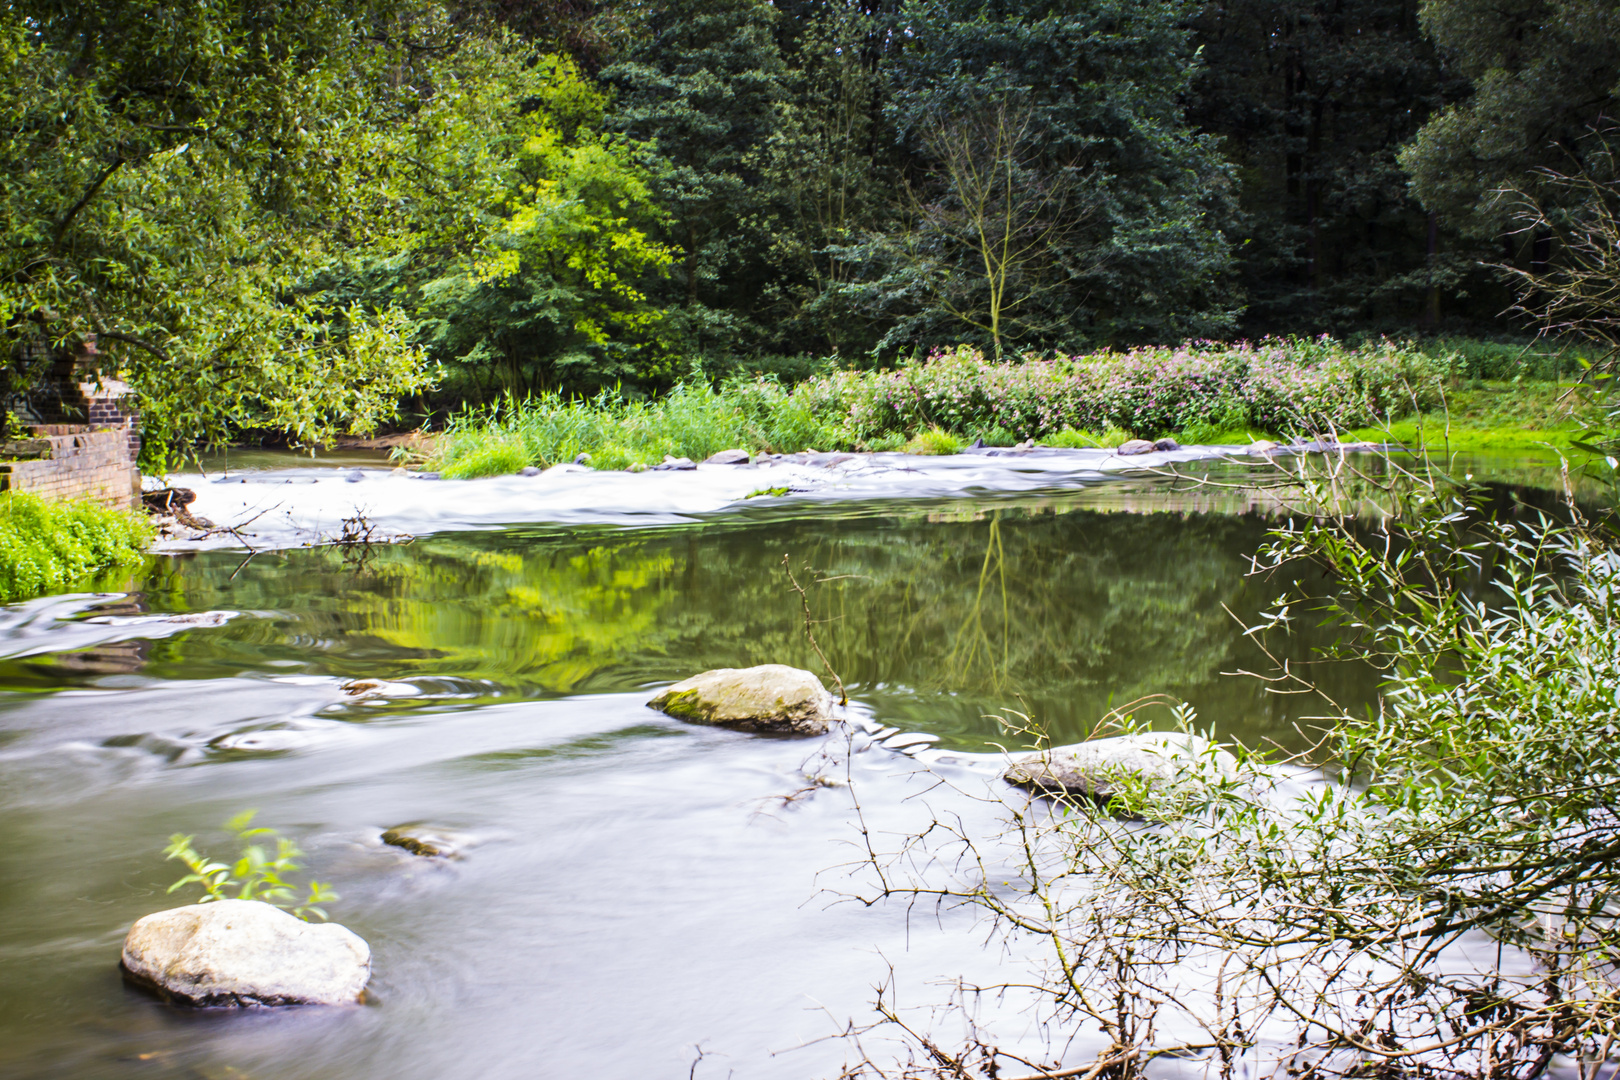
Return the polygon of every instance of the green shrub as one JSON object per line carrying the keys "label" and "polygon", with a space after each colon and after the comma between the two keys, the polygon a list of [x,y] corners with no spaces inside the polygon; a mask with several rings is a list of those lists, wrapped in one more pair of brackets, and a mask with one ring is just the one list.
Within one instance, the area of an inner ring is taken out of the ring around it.
{"label": "green shrub", "polygon": [[1081,449],[1101,448],[1114,449],[1122,445],[1133,437],[1131,433],[1117,427],[1110,427],[1100,435],[1092,432],[1068,427],[1038,441],[1041,446],[1056,448]]}
{"label": "green shrub", "polygon": [[152,537],[152,531],[144,516],[113,510],[84,501],[48,502],[28,493],[0,492],[0,600],[14,601],[52,590],[101,568],[136,562]]}
{"label": "green shrub", "polygon": [[920,433],[907,443],[904,448],[908,453],[927,456],[948,455],[959,453],[964,445],[962,440],[938,427],[934,426]]}

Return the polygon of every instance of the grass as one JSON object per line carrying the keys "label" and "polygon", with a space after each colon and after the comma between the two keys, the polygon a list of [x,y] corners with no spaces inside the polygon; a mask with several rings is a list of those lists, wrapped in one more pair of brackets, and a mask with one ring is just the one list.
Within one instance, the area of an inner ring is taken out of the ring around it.
{"label": "grass", "polygon": [[1113,449],[1119,447],[1132,438],[1131,433],[1120,428],[1111,427],[1099,434],[1067,427],[1038,441],[1042,447],[1073,449],[1102,448]]}
{"label": "grass", "polygon": [[815,414],[810,405],[771,378],[728,384],[719,391],[705,385],[681,385],[657,401],[627,402],[606,394],[590,400],[564,399],[555,393],[466,412],[450,421],[425,463],[448,478],[468,478],[516,472],[528,464],[543,467],[587,454],[594,469],[618,469],[660,463],[667,455],[700,461],[721,450],[741,447],[751,452],[790,452],[847,445],[849,439]]}
{"label": "grass", "polygon": [[961,438],[935,425],[921,432],[904,445],[905,452],[916,455],[927,456],[949,455],[959,453],[965,444]]}
{"label": "grass", "polygon": [[151,539],[153,533],[144,516],[105,508],[97,504],[77,501],[48,502],[28,493],[0,492],[0,601],[14,601],[47,592],[102,568],[136,562]]}
{"label": "grass", "polygon": [[1571,440],[1579,435],[1583,420],[1591,418],[1591,407],[1570,383],[1516,381],[1474,381],[1455,388],[1448,393],[1445,408],[1402,418],[1384,427],[1363,427],[1350,433],[1350,437],[1372,441],[1392,441],[1414,446],[1445,447],[1455,451],[1571,451]]}

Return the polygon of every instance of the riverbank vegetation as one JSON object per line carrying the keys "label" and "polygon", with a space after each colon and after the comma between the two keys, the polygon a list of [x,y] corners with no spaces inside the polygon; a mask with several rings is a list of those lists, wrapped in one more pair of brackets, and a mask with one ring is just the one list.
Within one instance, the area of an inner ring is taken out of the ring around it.
{"label": "riverbank vegetation", "polygon": [[[1335,586],[1325,598],[1288,585],[1250,635],[1288,634],[1327,615],[1343,634],[1315,663],[1262,673],[1276,691],[1319,698],[1309,770],[1294,770],[1270,748],[1249,747],[1235,773],[1200,760],[1171,786],[1125,785],[1106,805],[1063,793],[1012,811],[1005,843],[963,833],[944,819],[899,844],[871,840],[865,893],[979,907],[1008,935],[1039,943],[1044,958],[1033,981],[1056,1031],[1096,1031],[1094,1066],[1137,1078],[1163,1057],[1204,1058],[1219,1075],[1431,1075],[1487,1077],[1542,1075],[1557,1061],[1592,1077],[1610,1067],[1620,996],[1612,977],[1617,887],[1613,810],[1620,767],[1613,744],[1620,653],[1616,535],[1603,521],[1495,520],[1475,489],[1428,462],[1411,469],[1389,460],[1377,474],[1305,462],[1282,480],[1302,512],[1273,531],[1253,572],[1297,580],[1301,561],[1319,563]],[[917,1054],[910,1069],[863,1062],[846,1075],[973,1078],[1003,1075],[1012,1066],[987,1039],[946,1047],[900,1027]],[[1374,664],[1386,673],[1375,709],[1347,709],[1323,690],[1322,674],[1334,658]],[[893,1000],[881,1001],[882,1028],[905,1023]],[[1381,513],[1372,528],[1360,511],[1371,493]]]}
{"label": "riverbank vegetation", "polygon": [[1457,449],[1553,445],[1568,451],[1589,408],[1585,395],[1571,384],[1485,381],[1488,376],[1526,368],[1542,375],[1576,363],[1571,355],[1470,343],[1473,349],[1422,347],[1377,339],[1352,347],[1327,339],[1293,338],[1229,345],[1211,342],[1066,357],[995,360],[973,347],[961,347],[881,371],[833,370],[790,386],[769,375],[734,375],[715,384],[695,378],[655,401],[632,401],[607,393],[582,401],[553,393],[472,409],[450,418],[425,466],[452,477],[473,477],[568,462],[585,453],[596,469],[656,464],[666,455],[700,460],[727,447],[778,453],[806,450],[900,450],[941,454],[975,441],[1004,447],[1030,438],[1043,446],[1117,446],[1128,438],[1172,436],[1185,443],[1218,444],[1330,432],[1381,442],[1390,439],[1417,445],[1450,435]]}
{"label": "riverbank vegetation", "polygon": [[0,601],[16,601],[60,587],[100,569],[137,563],[153,534],[144,516],[113,510],[86,501],[49,502],[27,493],[0,492]]}

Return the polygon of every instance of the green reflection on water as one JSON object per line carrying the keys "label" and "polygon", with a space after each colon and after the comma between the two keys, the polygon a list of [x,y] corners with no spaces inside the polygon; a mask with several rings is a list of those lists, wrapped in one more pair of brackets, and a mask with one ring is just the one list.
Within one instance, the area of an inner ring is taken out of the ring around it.
{"label": "green reflection on water", "polygon": [[[1257,680],[1222,673],[1267,670],[1268,662],[1240,630],[1282,586],[1244,577],[1248,556],[1262,539],[1266,519],[1247,515],[1092,510],[1083,495],[998,504],[963,502],[841,516],[722,522],[638,532],[526,528],[440,535],[403,547],[376,549],[361,567],[331,548],[260,555],[243,565],[240,554],[212,553],[156,561],[132,583],[136,605],[160,611],[229,608],[261,615],[175,637],[0,664],[0,688],[92,685],[122,671],[178,680],[259,672],[423,680],[468,702],[638,689],[710,668],[776,662],[818,669],[780,565],[784,553],[822,582],[810,589],[819,640],[856,700],[873,706],[881,719],[979,747],[1000,734],[990,715],[1014,709],[1031,714],[1062,742],[1083,738],[1108,708],[1151,694],[1174,694],[1232,735],[1300,744],[1292,722],[1321,709],[1312,699],[1269,695]],[[1333,667],[1320,675],[1340,700],[1368,701],[1369,673]],[[1283,658],[1306,663],[1316,642],[1309,632],[1283,643]],[[365,715],[424,706],[406,700]]]}

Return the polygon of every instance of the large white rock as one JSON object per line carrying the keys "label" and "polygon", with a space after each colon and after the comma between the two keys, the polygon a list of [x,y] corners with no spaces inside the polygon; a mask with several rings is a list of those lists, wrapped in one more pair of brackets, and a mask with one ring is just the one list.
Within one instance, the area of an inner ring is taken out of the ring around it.
{"label": "large white rock", "polygon": [[201,1006],[234,1005],[352,1004],[360,1001],[370,975],[370,949],[365,941],[342,925],[308,923],[267,903],[251,900],[223,900],[161,911],[138,920],[129,931],[123,946],[122,967],[133,980],[157,991],[162,996]]}
{"label": "large white rock", "polygon": [[1198,736],[1179,732],[1146,732],[1051,748],[1016,760],[1002,773],[1005,779],[1020,786],[1088,795],[1100,799],[1110,798],[1118,789],[1119,779],[1129,776],[1144,778],[1155,787],[1191,778],[1231,778],[1237,775],[1237,759]]}
{"label": "large white rock", "polygon": [[651,699],[647,704],[681,720],[757,731],[805,735],[823,734],[833,716],[833,698],[814,673],[782,665],[770,664],[741,669],[724,668],[707,671],[666,688]]}

